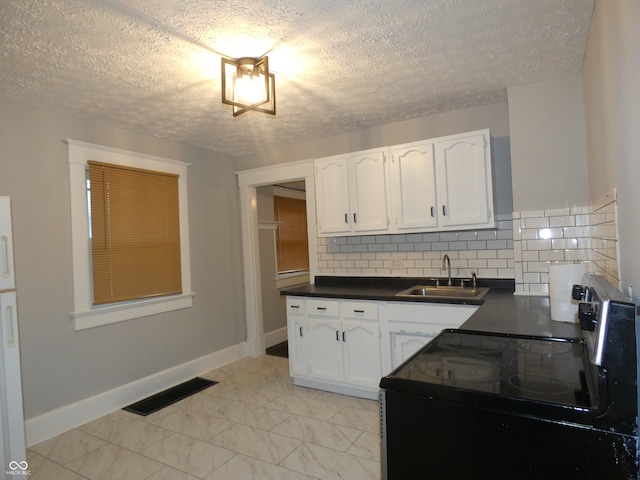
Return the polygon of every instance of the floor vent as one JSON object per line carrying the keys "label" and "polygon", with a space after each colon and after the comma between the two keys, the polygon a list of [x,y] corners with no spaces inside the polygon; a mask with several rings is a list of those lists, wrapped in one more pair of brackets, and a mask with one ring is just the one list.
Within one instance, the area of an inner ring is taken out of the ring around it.
{"label": "floor vent", "polygon": [[143,416],[146,416],[201,391],[210,386],[217,384],[218,382],[197,377],[188,381],[170,388],[123,408],[123,410]]}

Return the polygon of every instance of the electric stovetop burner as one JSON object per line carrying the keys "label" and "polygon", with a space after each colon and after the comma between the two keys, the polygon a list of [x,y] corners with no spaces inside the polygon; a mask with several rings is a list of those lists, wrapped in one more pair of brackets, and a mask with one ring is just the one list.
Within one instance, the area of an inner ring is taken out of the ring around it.
{"label": "electric stovetop burner", "polygon": [[573,407],[591,407],[584,372],[589,367],[585,341],[575,339],[556,339],[453,330],[445,330],[413,359],[397,371],[394,376],[426,385],[424,389],[429,389],[429,385],[453,387],[462,391],[491,393],[502,396]]}

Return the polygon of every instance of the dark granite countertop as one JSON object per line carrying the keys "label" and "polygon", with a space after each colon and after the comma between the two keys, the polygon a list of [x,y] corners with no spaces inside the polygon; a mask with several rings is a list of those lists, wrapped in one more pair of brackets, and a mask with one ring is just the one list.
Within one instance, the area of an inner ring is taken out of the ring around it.
{"label": "dark granite countertop", "polygon": [[[315,284],[283,289],[280,295],[367,300],[477,305],[481,307],[459,328],[464,329],[490,332],[565,338],[578,338],[582,336],[578,325],[562,322],[552,321],[550,317],[549,298],[536,296],[514,296],[514,280],[496,279],[478,279],[478,286],[490,288],[489,292],[480,299],[468,298],[398,297],[397,293],[414,285],[435,285],[435,279],[412,277],[341,277],[317,276]],[[459,280],[455,279],[453,285],[459,285]],[[440,279],[441,285],[447,284]]]}

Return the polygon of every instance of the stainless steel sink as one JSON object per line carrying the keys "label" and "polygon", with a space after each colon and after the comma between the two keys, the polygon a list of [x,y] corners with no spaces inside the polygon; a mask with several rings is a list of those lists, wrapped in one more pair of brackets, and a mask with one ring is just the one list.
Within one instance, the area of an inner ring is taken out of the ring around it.
{"label": "stainless steel sink", "polygon": [[480,298],[485,295],[489,288],[478,288],[448,287],[441,287],[421,286],[417,285],[396,294],[396,296],[419,297],[435,297],[462,298]]}

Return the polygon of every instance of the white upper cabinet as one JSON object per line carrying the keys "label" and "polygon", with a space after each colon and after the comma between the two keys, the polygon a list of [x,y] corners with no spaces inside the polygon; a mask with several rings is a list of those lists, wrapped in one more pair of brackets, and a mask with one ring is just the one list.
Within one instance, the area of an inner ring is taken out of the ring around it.
{"label": "white upper cabinet", "polygon": [[[325,158],[316,160],[316,202],[319,236],[331,236],[392,233],[399,233],[496,228],[489,129],[422,141]],[[391,154],[387,163],[387,152]]]}
{"label": "white upper cabinet", "polygon": [[349,200],[348,155],[339,155],[315,161],[315,173],[316,205],[318,224],[318,231],[320,235],[337,235],[351,232],[351,211]]}
{"label": "white upper cabinet", "polygon": [[388,229],[387,193],[386,182],[387,175],[386,164],[386,158],[387,148],[355,153],[349,156],[349,169],[350,197],[352,209],[352,231],[362,233],[367,232],[384,231]]}
{"label": "white upper cabinet", "polygon": [[320,159],[315,161],[316,177],[316,204],[318,220],[318,229],[320,236],[335,236],[353,234],[380,233],[388,231],[387,192],[387,167],[386,163],[387,149],[383,148]]}
{"label": "white upper cabinet", "polygon": [[490,135],[488,130],[482,130],[438,139],[436,143],[436,155],[437,193],[439,204],[439,225],[445,229],[495,228],[494,200],[491,162]]}
{"label": "white upper cabinet", "polygon": [[434,143],[427,141],[392,147],[391,152],[390,175],[390,184],[392,211],[391,227],[398,232],[421,231],[438,226],[437,213]]}
{"label": "white upper cabinet", "polygon": [[489,129],[391,147],[390,178],[391,212],[391,233],[403,233],[484,228],[495,228],[494,202]]}

